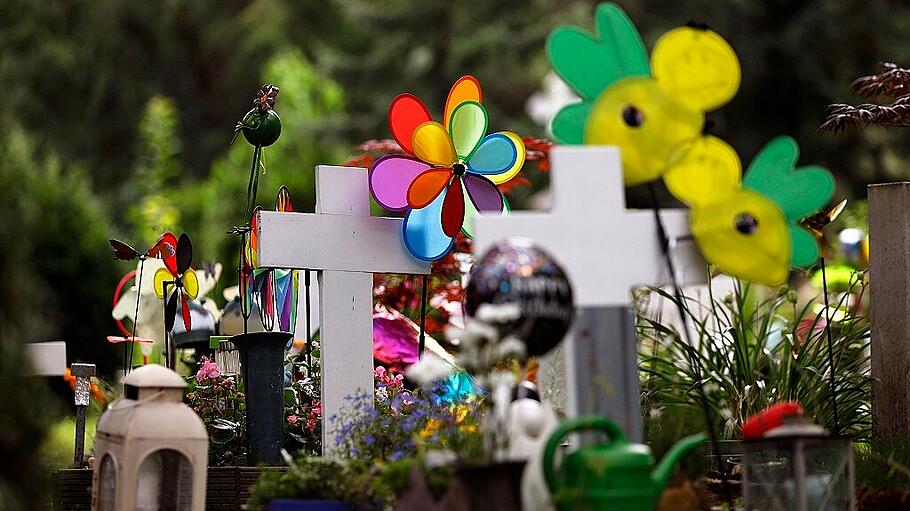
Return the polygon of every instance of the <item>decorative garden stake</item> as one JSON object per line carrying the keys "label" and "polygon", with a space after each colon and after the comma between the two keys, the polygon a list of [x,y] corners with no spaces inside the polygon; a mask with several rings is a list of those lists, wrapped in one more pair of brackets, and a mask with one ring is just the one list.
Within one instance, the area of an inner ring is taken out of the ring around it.
{"label": "decorative garden stake", "polygon": [[249,220],[256,202],[259,174],[258,170],[261,160],[262,148],[269,146],[278,140],[281,132],[281,121],[274,108],[279,89],[276,85],[268,84],[262,86],[253,101],[254,106],[234,128],[234,140],[241,132],[244,137],[254,148],[252,163],[250,173],[244,219]]}
{"label": "decorative garden stake", "polygon": [[[546,444],[543,461],[544,475],[551,492],[553,501],[561,511],[572,511],[582,509],[594,511],[655,511],[675,466],[682,458],[705,441],[705,436],[700,434],[687,437],[673,446],[657,466],[648,446],[631,443],[624,432],[614,423],[600,416],[582,416],[567,420],[557,427]],[[567,436],[574,432],[594,431],[607,433],[609,442],[579,449],[564,456],[558,468],[555,463],[555,453]]]}
{"label": "decorative garden stake", "polygon": [[76,386],[74,397],[74,403],[76,408],[75,431],[74,460],[74,468],[82,468],[84,465],[84,449],[85,435],[86,413],[87,408],[90,403],[90,397],[91,378],[95,375],[96,367],[94,364],[75,363],[71,365],[71,372],[75,379]]}
{"label": "decorative garden stake", "polygon": [[407,255],[399,240],[403,219],[370,216],[370,196],[367,169],[352,167],[318,166],[316,170],[316,214],[260,211],[258,217],[258,267],[317,270],[319,282],[321,391],[323,411],[323,447],[328,452],[334,447],[334,426],[328,418],[341,412],[346,402],[344,398],[373,388],[373,273],[430,274],[430,265]]}
{"label": "decorative garden stake", "polygon": [[137,341],[136,333],[139,322],[140,300],[145,262],[147,258],[170,259],[175,257],[178,241],[174,235],[168,232],[161,236],[154,246],[142,253],[125,243],[115,239],[108,239],[113,251],[113,259],[130,261],[138,259],[140,262],[136,287],[137,291],[135,309],[133,316],[131,337],[129,343],[124,349],[124,372],[128,373],[131,369],[133,364],[133,352],[134,346]]}
{"label": "decorative garden stake", "polygon": [[186,233],[182,233],[176,241],[175,255],[163,258],[165,264],[165,268],[159,268],[154,275],[154,288],[157,298],[162,299],[164,304],[164,311],[165,333],[168,337],[165,341],[165,354],[168,367],[174,367],[176,355],[170,336],[173,329],[179,299],[185,331],[191,330],[192,324],[190,309],[188,302],[197,298],[199,291],[199,281],[196,272],[191,268],[193,256],[192,242]]}
{"label": "decorative garden stake", "polygon": [[849,438],[829,435],[826,430],[812,423],[806,416],[799,414],[783,418],[783,425],[770,430],[760,439],[744,440],[743,477],[744,511],[851,511],[855,508],[854,485],[853,448]]}
{"label": "decorative garden stake", "polygon": [[[838,435],[840,431],[838,415],[835,377],[836,373],[833,349],[833,343],[831,327],[831,319],[825,259],[824,254],[820,252],[819,263],[822,281],[825,321],[825,328],[827,344],[830,384],[833,413],[833,420],[834,434]],[[823,229],[837,218],[844,209],[847,202],[846,198],[827,212],[821,212],[807,218],[801,222],[820,242],[824,241]]]}
{"label": "decorative garden stake", "polygon": [[136,369],[123,378],[124,395],[109,406],[98,423],[95,446],[96,462],[94,466],[92,494],[92,511],[128,511],[144,509],[174,509],[193,511],[202,511],[205,507],[208,452],[208,438],[205,427],[199,417],[182,401],[186,381],[176,373],[160,365],[150,364]]}
{"label": "decorative garden stake", "polygon": [[283,332],[259,332],[242,334],[231,337],[230,342],[240,351],[240,362],[245,388],[247,426],[247,436],[249,443],[248,461],[250,465],[265,463],[271,465],[278,465],[282,463],[281,449],[284,437],[284,353],[292,334]]}
{"label": "decorative garden stake", "polygon": [[[558,146],[551,151],[552,206],[549,212],[514,212],[504,217],[479,216],[474,220],[475,252],[481,254],[503,239],[518,236],[530,238],[561,263],[572,285],[577,312],[574,326],[566,342],[567,412],[572,415],[596,412],[620,422],[633,439],[641,439],[637,354],[637,336],[630,304],[632,287],[670,282],[652,211],[626,211],[619,151],[615,148]],[[681,284],[700,283],[705,279],[705,263],[689,238],[687,213],[682,210],[665,210],[660,213],[670,241],[670,251]],[[606,381],[608,385],[595,385],[595,381]]]}
{"label": "decorative garden stake", "polygon": [[[433,120],[425,104],[411,93],[400,94],[390,104],[388,116],[390,132],[405,154],[388,155],[376,161],[370,168],[370,190],[377,203],[387,210],[405,212],[402,233],[403,244],[415,258],[425,261],[440,260],[452,251],[458,232],[471,236],[471,219],[481,214],[500,215],[508,210],[508,205],[497,185],[508,182],[519,173],[526,159],[526,149],[521,138],[513,132],[503,131],[487,135],[488,117],[480,84],[474,76],[466,75],[455,81],[447,96],[442,124]],[[426,275],[422,279],[418,357],[422,357],[425,346],[426,296],[428,282]]]}

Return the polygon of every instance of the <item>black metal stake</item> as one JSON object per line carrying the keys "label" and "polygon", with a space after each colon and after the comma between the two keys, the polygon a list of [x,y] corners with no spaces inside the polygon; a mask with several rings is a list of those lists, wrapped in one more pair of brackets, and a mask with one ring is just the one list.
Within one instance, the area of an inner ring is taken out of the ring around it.
{"label": "black metal stake", "polygon": [[257,145],[254,146],[254,150],[248,186],[247,205],[245,215],[245,219],[249,219],[256,202],[256,196],[258,192],[258,167],[261,151],[261,146]]}
{"label": "black metal stake", "polygon": [[[684,297],[678,282],[675,267],[669,249],[669,238],[666,232],[660,213],[660,208],[655,187],[652,182],[648,187],[652,204],[661,250],[667,267],[674,293],[677,310],[681,321],[683,332],[686,342],[690,348],[694,349],[688,324],[688,320],[683,302]],[[696,387],[700,398],[702,410],[708,431],[712,450],[717,464],[721,455],[719,448],[719,441],[714,427],[712,415],[708,406],[707,396],[703,386],[703,369],[700,361],[686,350],[687,357],[694,370],[699,383]],[[729,477],[725,464],[720,463],[720,471],[724,477],[723,483],[730,509],[733,509],[733,498],[727,487],[727,481]]]}
{"label": "black metal stake", "polygon": [[147,256],[143,254],[144,255],[140,255],[140,265],[139,276],[137,282],[137,294],[131,339],[127,348],[125,348],[126,354],[125,374],[127,374],[131,371],[134,351],[134,346],[136,342],[136,335],[139,319],[139,314],[141,295],[141,287],[144,270],[144,265]]}
{"label": "black metal stake", "polygon": [[164,310],[165,331],[164,336],[165,359],[166,365],[169,369],[173,369],[171,362],[170,332],[166,329],[167,321],[168,287],[174,284],[174,281],[163,281],[162,283]]}
{"label": "black metal stake", "polygon": [[839,436],[839,422],[836,395],[835,368],[833,352],[833,341],[830,323],[831,323],[827,282],[826,275],[826,266],[824,257],[822,255],[819,259],[822,278],[825,313],[825,328],[827,340],[827,344],[829,368],[831,393],[833,412],[834,434]]}
{"label": "black metal stake", "polygon": [[423,275],[422,278],[421,293],[420,316],[420,324],[418,344],[418,359],[422,359],[425,347],[425,333],[426,311],[427,295],[428,279],[428,275]]}
{"label": "black metal stake", "polygon": [[96,366],[93,364],[73,363],[71,367],[71,371],[76,380],[76,385],[74,399],[76,410],[74,454],[74,459],[73,466],[78,469],[84,467],[84,450],[86,415],[86,411],[90,401],[91,377],[96,373]]}

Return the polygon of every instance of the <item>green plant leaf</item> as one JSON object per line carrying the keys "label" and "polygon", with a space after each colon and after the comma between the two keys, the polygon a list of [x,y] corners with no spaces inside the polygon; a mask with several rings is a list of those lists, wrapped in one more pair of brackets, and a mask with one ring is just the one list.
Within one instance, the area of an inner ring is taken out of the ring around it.
{"label": "green plant leaf", "polygon": [[608,86],[618,80],[632,76],[650,76],[650,68],[646,51],[640,36],[631,21],[622,9],[611,3],[604,3],[597,8],[596,16],[597,37],[576,27],[565,26],[555,29],[550,35],[547,42],[547,54],[556,73],[577,93],[584,99],[593,100]]}

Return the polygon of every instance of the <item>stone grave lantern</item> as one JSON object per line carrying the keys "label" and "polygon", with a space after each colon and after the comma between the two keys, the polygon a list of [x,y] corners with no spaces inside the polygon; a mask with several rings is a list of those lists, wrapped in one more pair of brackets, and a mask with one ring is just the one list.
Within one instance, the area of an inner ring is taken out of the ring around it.
{"label": "stone grave lantern", "polygon": [[205,507],[208,443],[207,432],[200,418],[182,402],[186,382],[176,372],[159,365],[147,365],[136,369],[123,378],[124,396],[112,403],[102,416],[97,427],[91,508],[95,511],[157,510],[202,511]]}

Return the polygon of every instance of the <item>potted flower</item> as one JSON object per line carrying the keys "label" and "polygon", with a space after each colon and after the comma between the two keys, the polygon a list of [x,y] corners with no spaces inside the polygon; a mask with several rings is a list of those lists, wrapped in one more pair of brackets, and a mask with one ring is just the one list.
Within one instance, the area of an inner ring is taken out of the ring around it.
{"label": "potted flower", "polygon": [[365,474],[340,461],[319,457],[304,457],[294,460],[284,449],[282,452],[289,467],[287,472],[267,472],[262,475],[251,490],[248,509],[271,511],[353,511],[359,509],[371,509],[369,491],[364,483]]}

